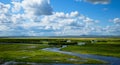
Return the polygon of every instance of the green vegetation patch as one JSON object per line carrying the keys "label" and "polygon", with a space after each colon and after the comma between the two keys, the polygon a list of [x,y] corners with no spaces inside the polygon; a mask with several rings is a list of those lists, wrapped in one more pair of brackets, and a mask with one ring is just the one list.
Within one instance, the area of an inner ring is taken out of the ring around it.
{"label": "green vegetation patch", "polygon": [[73,46],[69,46],[67,47],[62,49],[62,50],[67,51],[79,53],[87,54],[91,54],[102,55],[109,56],[120,57],[120,44],[114,43],[112,41],[111,45],[110,43],[105,43],[101,42],[103,43],[89,44],[79,46],[75,45]]}
{"label": "green vegetation patch", "polygon": [[99,63],[105,63],[102,61],[88,59],[84,59],[74,56],[72,56],[68,55],[55,52],[52,52],[40,50],[40,49],[44,48],[49,47],[48,45],[38,44],[0,44],[0,63],[3,63],[7,61],[23,62],[28,62],[43,63],[65,63],[80,64],[85,64],[90,63],[94,64]]}

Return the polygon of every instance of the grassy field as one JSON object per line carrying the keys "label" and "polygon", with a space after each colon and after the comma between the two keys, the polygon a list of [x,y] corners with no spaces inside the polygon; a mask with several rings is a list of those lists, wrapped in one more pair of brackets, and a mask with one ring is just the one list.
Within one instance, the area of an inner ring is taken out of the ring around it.
{"label": "grassy field", "polygon": [[0,64],[1,64],[7,61],[23,62],[28,62],[43,63],[65,63],[80,64],[92,64],[90,63],[94,64],[105,63],[102,61],[89,59],[85,59],[79,58],[75,56],[72,56],[64,54],[53,52],[45,51],[41,50],[41,49],[49,47],[48,45],[42,44],[0,44]]}
{"label": "grassy field", "polygon": [[[103,62],[98,60],[88,59],[79,58],[75,56],[72,56],[55,52],[44,51],[40,49],[56,46],[55,47],[57,46],[55,45],[60,45],[57,47],[60,47],[62,45],[68,45],[68,47],[64,48],[63,48],[60,50],[74,52],[78,53],[87,54],[91,54],[102,55],[109,56],[120,57],[120,38],[48,38],[50,39],[46,38],[42,38],[38,39],[40,38],[34,39],[32,38],[28,39],[30,38],[23,39],[25,38],[1,38],[0,41],[0,63],[3,63],[7,61],[25,62],[29,62],[42,63],[64,63],[81,64],[94,64],[105,63]],[[87,43],[84,45],[78,45],[78,43],[79,43],[82,42]],[[93,40],[97,42],[91,43],[91,42]],[[70,42],[67,42],[68,41]]]}
{"label": "grassy field", "polygon": [[[95,38],[97,39],[93,38],[91,39],[87,39],[85,40],[97,40],[98,42],[92,44],[88,44],[79,46],[77,45],[69,46],[67,47],[62,49],[62,50],[67,51],[76,52],[77,53],[88,54],[92,54],[101,55],[110,56],[119,57],[120,59],[120,38],[115,39],[117,38],[101,38],[103,39],[99,38]],[[77,40],[81,41],[86,39],[78,39]]]}

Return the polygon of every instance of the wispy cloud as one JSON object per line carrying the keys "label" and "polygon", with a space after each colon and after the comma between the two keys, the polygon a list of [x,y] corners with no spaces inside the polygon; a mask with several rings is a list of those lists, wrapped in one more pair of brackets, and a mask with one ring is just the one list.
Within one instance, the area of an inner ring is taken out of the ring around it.
{"label": "wispy cloud", "polygon": [[88,2],[94,4],[109,4],[110,2],[110,0],[77,0],[75,1],[82,2],[80,1]]}

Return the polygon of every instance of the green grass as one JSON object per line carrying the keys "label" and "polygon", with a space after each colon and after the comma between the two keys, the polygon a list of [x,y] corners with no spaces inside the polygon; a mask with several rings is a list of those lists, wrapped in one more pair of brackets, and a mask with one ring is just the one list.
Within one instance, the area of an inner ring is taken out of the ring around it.
{"label": "green grass", "polygon": [[120,43],[112,42],[113,43],[108,42],[110,43],[100,42],[95,44],[90,44],[79,46],[75,45],[77,46],[69,46],[65,48],[64,48],[61,50],[67,51],[79,53],[86,54],[93,54],[100,55],[109,56],[120,57]]}
{"label": "green grass", "polygon": [[107,42],[115,41],[119,41],[120,43],[120,38],[0,38],[0,42],[3,43],[1,42],[6,43],[41,43],[43,41],[57,41],[58,42],[62,40],[66,40],[79,41],[88,41],[92,40],[103,41],[109,41]]}
{"label": "green grass", "polygon": [[80,64],[92,64],[90,63],[94,64],[101,63],[105,63],[102,61],[90,59],[84,59],[74,56],[72,56],[68,55],[55,52],[52,52],[40,50],[40,49],[44,48],[49,47],[48,45],[40,44],[0,44],[0,63],[2,63],[8,61],[24,62],[29,62],[44,63],[65,63]]}

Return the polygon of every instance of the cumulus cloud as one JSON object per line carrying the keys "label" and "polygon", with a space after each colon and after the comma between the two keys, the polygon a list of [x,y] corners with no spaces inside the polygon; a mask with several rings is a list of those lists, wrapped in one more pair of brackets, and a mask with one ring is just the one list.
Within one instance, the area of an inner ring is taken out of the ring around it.
{"label": "cumulus cloud", "polygon": [[12,16],[11,14],[11,19],[12,23],[20,23],[25,22],[26,18],[27,19],[24,14],[13,14]]}
{"label": "cumulus cloud", "polygon": [[120,18],[114,18],[113,20],[109,20],[115,23],[119,23],[120,25]]}
{"label": "cumulus cloud", "polygon": [[87,22],[93,22],[94,20],[87,17],[88,18],[86,18],[82,21]]}
{"label": "cumulus cloud", "polygon": [[[120,35],[120,25],[113,25],[111,26],[107,26],[104,28],[101,29],[103,30],[102,33],[104,33],[105,33],[109,35]],[[103,32],[103,31],[104,31],[105,32]]]}
{"label": "cumulus cloud", "polygon": [[23,0],[22,3],[22,7],[24,8],[25,12],[25,13],[29,13],[30,15],[30,13],[35,15],[39,15],[37,16],[42,15],[51,15],[52,13],[52,8],[50,4],[49,0]]}
{"label": "cumulus cloud", "polygon": [[0,23],[10,22],[10,13],[9,15],[10,6],[11,5],[7,4],[0,3]]}
{"label": "cumulus cloud", "polygon": [[[93,24],[88,25],[88,23],[95,23],[95,20],[91,19],[90,18],[83,15],[82,15],[76,11],[75,11],[70,13],[58,12],[54,12],[53,15],[46,16],[42,16],[40,20],[38,21],[40,22],[34,22],[34,18],[31,18],[33,19],[28,21],[24,20],[27,18],[25,15],[17,14],[12,15],[12,19],[10,19],[16,23],[11,23],[15,26],[11,28],[13,28],[16,31],[20,31],[16,29],[18,29],[18,28],[22,30],[25,30],[27,31],[23,32],[25,31],[22,31],[22,35],[23,33],[24,32],[25,35],[29,35],[25,33],[31,33],[29,32],[32,31],[31,34],[34,35],[41,35],[42,32],[43,35],[49,33],[47,34],[54,35],[76,35],[89,34],[89,33],[91,30],[91,26],[93,26]],[[22,23],[19,23],[20,22]],[[86,32],[83,32],[84,31]]]}
{"label": "cumulus cloud", "polygon": [[4,4],[0,2],[0,14],[4,14],[9,12],[10,6],[9,4]]}
{"label": "cumulus cloud", "polygon": [[[42,36],[47,35],[45,36],[62,35],[87,35],[96,33],[97,34],[114,34],[119,35],[120,31],[120,25],[115,24],[114,26],[102,27],[98,26],[99,23],[98,20],[93,19],[90,17],[84,15],[77,11],[69,12],[71,13],[57,12],[53,12],[49,0],[24,0],[18,1],[20,0],[15,0],[11,2],[13,5],[6,4],[0,3],[0,36],[6,36],[4,35],[11,36]],[[115,23],[120,23],[120,18],[114,18],[114,19],[110,21],[113,21]],[[20,12],[21,8],[23,9],[22,13]],[[20,34],[15,34],[18,33]],[[98,23],[96,23],[97,21]],[[12,6],[14,7],[11,7]],[[16,13],[17,12],[19,13]]]}
{"label": "cumulus cloud", "polygon": [[[91,30],[87,29],[88,26],[87,23],[93,23],[94,21],[95,20],[91,19],[90,18],[80,14],[78,11],[75,11],[70,13],[58,12],[54,12],[53,15],[49,15],[52,14],[52,9],[50,5],[50,2],[47,0],[30,0],[32,1],[26,0],[24,0],[20,2],[13,1],[12,4],[14,4],[12,10],[14,12],[16,12],[20,10],[20,7],[24,7],[23,8],[25,12],[26,13],[20,14],[21,13],[14,14],[13,12],[13,14],[8,16],[8,14],[11,14],[8,11],[10,8],[11,7],[5,4],[2,4],[3,7],[4,5],[4,10],[2,7],[1,9],[2,13],[0,18],[1,24],[2,27],[0,27],[2,32],[4,29],[8,34],[9,35],[14,35],[14,33],[18,33],[19,31],[19,35],[30,35],[30,33],[33,35],[39,35],[44,34],[42,35],[49,33],[47,34],[58,35],[67,35],[68,32],[69,35],[73,35],[73,33],[70,32],[74,32],[74,36],[75,35],[89,34],[87,33]],[[13,23],[8,23],[4,24],[3,22],[7,22],[10,21]],[[83,33],[81,32],[86,30],[90,30],[87,32],[87,31]],[[38,19],[37,21],[39,22],[36,22],[36,20],[37,18]],[[44,16],[39,16],[41,15],[46,15]],[[4,11],[5,8],[6,11]],[[4,33],[6,34],[5,31]],[[50,16],[47,16],[48,15]],[[2,26],[3,25],[5,26]]]}
{"label": "cumulus cloud", "polygon": [[12,8],[12,12],[19,12],[21,9],[21,3],[20,2],[12,1],[13,7]]}
{"label": "cumulus cloud", "polygon": [[6,31],[10,28],[8,26],[4,25],[0,25],[0,31]]}
{"label": "cumulus cloud", "polygon": [[[89,34],[91,31],[91,25],[92,27],[96,20],[90,18],[85,16],[86,15],[81,15],[79,12],[75,11],[70,13],[58,12],[54,12],[53,15],[46,16],[45,14],[45,16],[41,16],[39,21],[37,22],[35,22],[35,18],[33,17],[29,18],[28,16],[27,18],[28,14],[13,14],[7,17],[9,18],[8,20],[12,21],[12,23],[6,24],[4,25],[8,27],[6,32],[10,35],[15,35],[12,33],[18,33],[19,31],[19,35],[30,35],[30,33],[33,35],[48,35],[48,34],[51,35],[80,35]],[[6,19],[5,13],[3,17],[5,17]],[[3,30],[1,27],[1,31]],[[36,17],[38,16],[33,15]],[[6,34],[5,31],[4,33]],[[3,19],[2,17],[1,19]],[[4,20],[6,20],[5,18]],[[93,24],[91,24],[92,22]]]}

